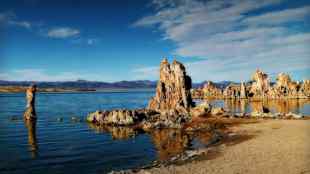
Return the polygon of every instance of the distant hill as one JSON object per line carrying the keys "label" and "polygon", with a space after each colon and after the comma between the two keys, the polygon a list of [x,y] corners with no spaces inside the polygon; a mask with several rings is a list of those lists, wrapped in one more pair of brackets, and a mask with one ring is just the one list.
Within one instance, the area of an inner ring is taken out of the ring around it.
{"label": "distant hill", "polygon": [[91,89],[112,88],[155,88],[157,82],[155,81],[142,80],[132,81],[128,81],[110,82],[112,83],[107,82],[89,81],[83,80],[71,81],[51,82],[44,82],[36,81],[38,82],[30,81],[8,81],[0,80],[0,86],[29,86],[29,85],[34,83],[40,88],[70,88]]}
{"label": "distant hill", "polygon": [[[25,87],[29,86],[29,85],[34,83],[40,88],[69,88],[90,89],[98,89],[119,88],[156,88],[157,82],[157,81],[144,80],[128,81],[109,82],[89,81],[85,80],[67,81],[52,82],[34,81],[10,81],[0,80],[0,87],[8,86]],[[222,81],[220,82],[213,82],[216,86],[223,89],[230,84],[236,82],[228,81]],[[192,86],[194,88],[202,87],[207,81],[202,81],[204,82],[197,83],[193,83]]]}

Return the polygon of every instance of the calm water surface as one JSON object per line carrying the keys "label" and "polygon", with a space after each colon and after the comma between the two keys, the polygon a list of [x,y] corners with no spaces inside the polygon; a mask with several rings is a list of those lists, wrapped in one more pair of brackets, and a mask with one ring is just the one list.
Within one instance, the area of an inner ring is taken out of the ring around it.
{"label": "calm water surface", "polygon": [[[141,91],[136,91],[80,93],[41,93],[37,94],[36,108],[38,119],[36,124],[25,123],[22,119],[15,120],[11,120],[12,116],[21,118],[25,108],[25,94],[0,94],[0,173],[71,173],[75,172],[82,173],[105,173],[114,170],[133,168],[148,164],[154,160],[164,160],[174,155],[182,152],[185,148],[198,146],[202,144],[208,144],[211,135],[208,133],[200,133],[194,136],[190,136],[178,130],[162,130],[155,131],[149,134],[136,132],[129,128],[96,127],[96,126],[82,122],[72,121],[71,117],[77,117],[84,118],[90,112],[101,109],[129,108],[127,109],[141,108],[145,107],[149,99],[154,95],[154,91]],[[292,104],[285,105],[285,111],[296,111],[310,115],[309,102],[301,104],[298,102]],[[235,108],[240,110],[239,104],[233,104],[222,101],[213,101],[213,104],[226,107]],[[246,111],[251,111],[251,104],[245,104]],[[58,119],[63,117],[63,121]]]}
{"label": "calm water surface", "polygon": [[292,99],[288,100],[277,100],[259,101],[237,100],[209,100],[210,104],[214,106],[221,107],[222,107],[226,110],[232,113],[249,113],[254,111],[257,112],[263,112],[265,108],[266,109],[273,113],[288,113],[290,112],[295,113],[302,114],[306,116],[310,116],[310,100],[300,99]]}

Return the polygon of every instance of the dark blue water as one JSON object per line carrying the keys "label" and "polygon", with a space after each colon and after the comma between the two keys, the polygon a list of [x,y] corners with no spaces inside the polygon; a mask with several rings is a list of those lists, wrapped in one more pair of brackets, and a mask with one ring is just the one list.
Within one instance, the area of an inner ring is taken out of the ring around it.
{"label": "dark blue water", "polygon": [[[143,134],[136,135],[135,138],[128,138],[118,139],[112,136],[110,132],[104,133],[92,128],[88,123],[72,121],[70,117],[85,117],[88,112],[92,112],[98,109],[129,108],[142,108],[146,106],[149,98],[155,93],[146,91],[141,92],[137,91],[117,93],[113,92],[91,93],[41,93],[37,94],[36,108],[38,120],[35,126],[35,131],[33,125],[27,126],[22,119],[10,121],[10,117],[14,116],[22,118],[25,106],[25,94],[0,94],[0,173],[71,173],[75,172],[82,173],[106,173],[113,170],[132,168],[147,164],[156,158],[156,150],[149,135]],[[57,119],[62,117],[63,121]]]}
{"label": "dark blue water", "polygon": [[[25,108],[25,94],[0,94],[0,173],[83,173],[105,173],[115,170],[134,168],[148,164],[154,160],[163,160],[174,155],[182,152],[186,147],[188,142],[196,139],[207,144],[208,138],[204,134],[196,136],[194,139],[180,131],[157,130],[149,134],[143,133],[138,133],[131,129],[127,128],[100,128],[82,121],[72,120],[72,117],[84,119],[88,113],[100,109],[108,109],[125,108],[129,109],[138,108],[144,108],[147,104],[148,100],[154,95],[154,91],[138,90],[133,91],[115,92],[104,91],[106,92],[76,93],[37,93],[36,108],[38,120],[35,125],[23,122],[22,115]],[[310,105],[309,101],[303,101],[273,102],[243,103],[232,101],[217,101],[211,101],[212,104],[223,107],[233,112],[240,112],[244,110],[248,112],[270,105],[270,110],[275,109],[282,112],[296,112],[310,115]],[[16,117],[17,119],[11,120]]]}

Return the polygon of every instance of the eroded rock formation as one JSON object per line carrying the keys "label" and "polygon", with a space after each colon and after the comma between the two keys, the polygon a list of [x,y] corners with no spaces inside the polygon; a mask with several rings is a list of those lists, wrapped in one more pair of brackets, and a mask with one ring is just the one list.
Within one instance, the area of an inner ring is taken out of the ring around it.
{"label": "eroded rock formation", "polygon": [[102,111],[98,111],[91,113],[87,116],[87,121],[98,124],[115,125],[125,125],[123,126],[135,124],[138,121],[140,121],[148,115],[148,111],[144,110],[124,110],[120,109],[118,110],[114,110],[108,111],[106,110]]}
{"label": "eroded rock formation", "polygon": [[35,104],[35,99],[36,89],[37,91],[36,85],[31,85],[26,91],[26,111],[24,113],[24,118],[27,120],[34,120],[36,119]]}
{"label": "eroded rock formation", "polygon": [[278,74],[275,85],[271,85],[267,74],[259,70],[256,70],[252,77],[253,83],[247,82],[249,83],[232,84],[228,85],[223,91],[224,92],[220,93],[221,89],[217,88],[210,82],[201,89],[196,89],[192,90],[192,95],[196,98],[205,98],[212,97],[222,99],[251,99],[255,100],[270,99],[305,99],[310,98],[310,80],[305,80],[301,83],[293,81],[288,74],[282,73]]}
{"label": "eroded rock formation", "polygon": [[253,94],[253,97],[259,97],[262,96],[263,98],[268,91],[270,87],[269,82],[268,75],[265,73],[259,70],[255,70],[257,71],[253,74],[252,79],[254,81],[251,86],[250,93]]}
{"label": "eroded rock formation", "polygon": [[241,82],[240,87],[240,98],[242,99],[246,99],[247,97],[247,93],[245,85],[243,82]]}
{"label": "eroded rock formation", "polygon": [[190,114],[190,110],[193,104],[190,92],[191,86],[191,79],[186,73],[184,65],[176,61],[171,64],[168,63],[167,59],[164,59],[160,65],[160,78],[158,82],[155,96],[151,99],[147,108],[146,109],[128,110],[97,111],[88,115],[87,118],[88,121],[93,123],[105,125],[121,125],[126,126],[141,123],[143,128],[147,129],[158,128],[181,128],[184,123],[189,120]]}
{"label": "eroded rock formation", "polygon": [[171,65],[165,58],[160,65],[160,78],[157,85],[155,98],[154,96],[149,102],[148,109],[157,111],[161,113],[173,112],[177,114],[182,113],[187,113],[193,104],[190,91],[191,87],[191,79],[186,73],[184,65],[174,60]]}
{"label": "eroded rock formation", "polygon": [[202,90],[205,96],[208,97],[217,97],[222,95],[222,90],[217,87],[213,82],[209,81],[204,85],[204,86]]}

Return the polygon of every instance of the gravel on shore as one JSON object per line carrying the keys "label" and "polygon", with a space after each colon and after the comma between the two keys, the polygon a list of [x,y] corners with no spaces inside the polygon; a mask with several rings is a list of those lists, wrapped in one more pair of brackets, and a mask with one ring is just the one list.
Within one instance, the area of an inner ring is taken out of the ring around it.
{"label": "gravel on shore", "polygon": [[215,147],[208,152],[205,160],[197,160],[181,165],[175,165],[163,166],[139,171],[138,173],[143,174],[205,174],[209,173],[216,174],[241,174],[245,173],[264,174],[310,174],[310,120],[263,120],[258,123],[237,125],[230,128],[230,138],[217,147]]}

